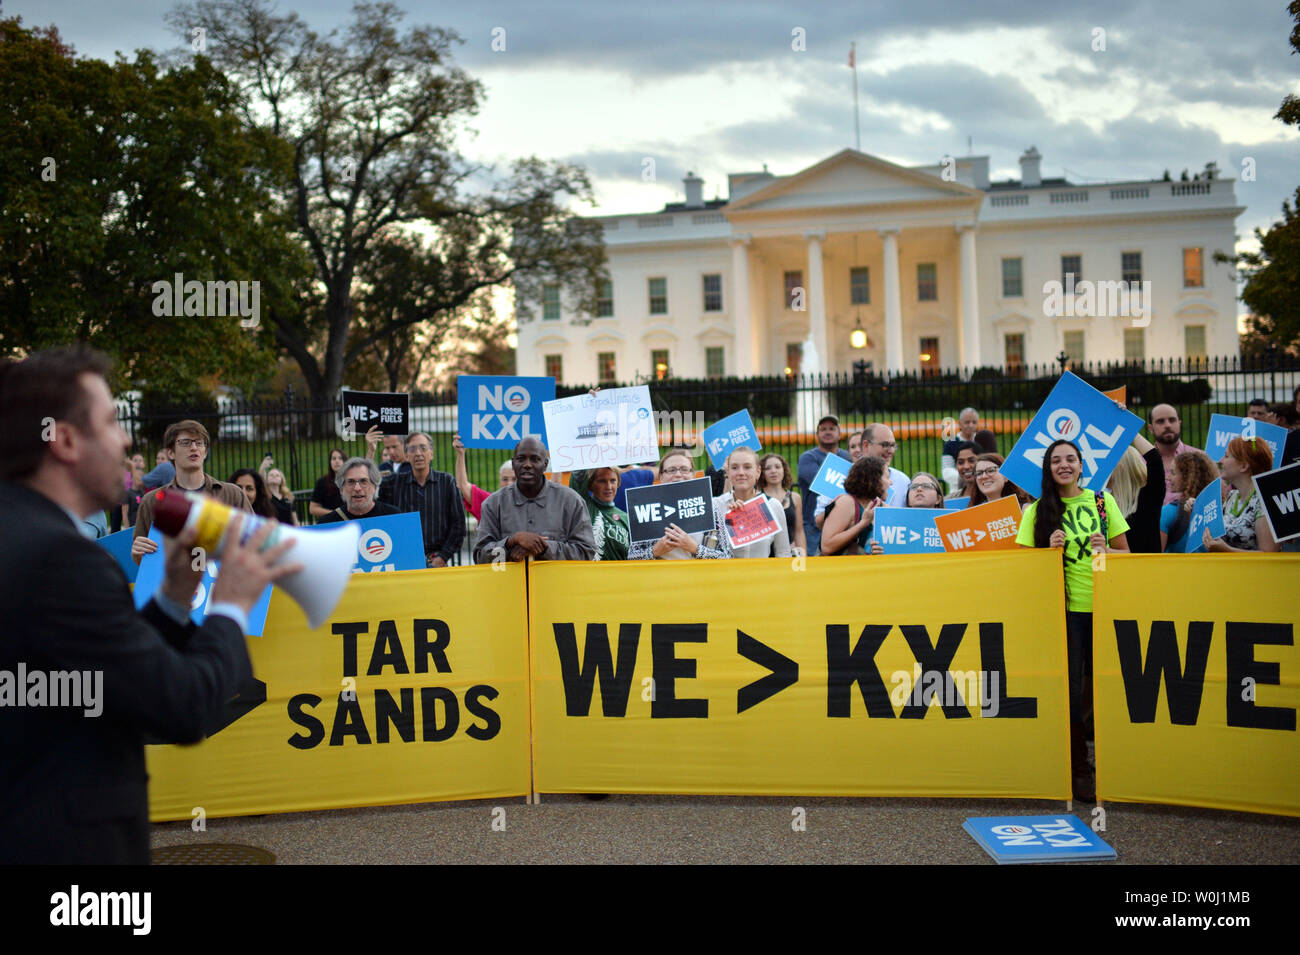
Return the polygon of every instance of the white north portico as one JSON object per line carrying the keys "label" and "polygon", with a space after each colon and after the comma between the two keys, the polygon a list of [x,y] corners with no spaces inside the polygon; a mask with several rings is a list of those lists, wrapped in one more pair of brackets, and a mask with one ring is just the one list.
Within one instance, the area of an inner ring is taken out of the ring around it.
{"label": "white north portico", "polygon": [[[763,172],[730,175],[728,200],[702,200],[702,179],[688,175],[685,200],[652,214],[602,217],[612,282],[603,292],[600,317],[578,326],[553,288],[540,319],[519,325],[519,373],[551,374],[566,382],[625,381],[656,374],[684,377],[769,375],[800,371],[804,342],[811,340],[823,371],[846,372],[862,360],[878,371],[932,371],[942,368],[1050,362],[1062,349],[1078,360],[1099,361],[1237,354],[1235,289],[1229,268],[1212,264],[1213,252],[1232,250],[1237,207],[1231,181],[1214,178],[1082,186],[1040,177],[1038,152],[1031,147],[1021,159],[1022,179],[990,184],[987,157],[966,157],[910,169],[848,148],[790,177]],[[1046,285],[1071,273],[1076,281],[1149,282],[1149,312],[1137,319],[1098,312],[1053,316]],[[863,347],[853,345],[855,329],[865,332]]]}

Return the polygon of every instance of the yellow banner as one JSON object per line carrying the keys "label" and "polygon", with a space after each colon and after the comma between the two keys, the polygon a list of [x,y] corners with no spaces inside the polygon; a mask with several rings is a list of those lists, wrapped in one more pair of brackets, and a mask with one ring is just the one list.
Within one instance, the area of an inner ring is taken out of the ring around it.
{"label": "yellow banner", "polygon": [[151,816],[155,821],[217,816],[516,795],[529,792],[528,664],[524,567],[517,564],[501,568],[471,567],[355,575],[333,616],[319,629],[311,631],[301,610],[277,589],[273,593],[264,637],[247,639],[255,674],[265,687],[249,687],[225,715],[226,724],[198,746],[148,746]]}
{"label": "yellow banner", "polygon": [[1300,616],[1295,587],[1300,578],[1300,557],[1263,554],[1228,554],[1172,559],[1162,555],[1111,556],[1095,577],[1094,610],[1095,712],[1098,797],[1111,800],[1158,802],[1300,816],[1300,743],[1295,716],[1300,705],[1300,653],[1295,638]]}
{"label": "yellow banner", "polygon": [[973,796],[1069,798],[1070,783],[1063,583],[1059,552],[1023,550],[982,554],[761,560],[538,564],[528,568],[533,681],[535,789],[542,792],[609,792]]}

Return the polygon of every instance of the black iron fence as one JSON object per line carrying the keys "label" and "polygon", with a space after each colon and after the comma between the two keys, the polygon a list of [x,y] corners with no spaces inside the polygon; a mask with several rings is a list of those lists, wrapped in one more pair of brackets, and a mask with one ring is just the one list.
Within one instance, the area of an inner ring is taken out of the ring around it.
{"label": "black iron fence", "polygon": [[[1060,375],[1060,365],[881,376],[867,373],[709,380],[666,379],[647,382],[659,420],[661,446],[693,444],[703,427],[742,408],[749,408],[765,448],[783,454],[792,464],[812,443],[817,420],[828,411],[840,417],[845,444],[851,432],[876,421],[894,429],[899,446],[893,464],[911,474],[924,469],[937,474],[945,424],[951,433],[961,409],[973,406],[981,415],[981,426],[993,430],[1003,453],[1009,450]],[[205,425],[214,439],[205,469],[220,480],[242,467],[257,468],[268,453],[298,495],[300,519],[307,521],[307,500],[317,479],[326,474],[331,448],[340,448],[348,456],[365,453],[365,441],[343,431],[342,412],[337,402],[320,404],[288,391],[277,400],[255,402],[215,401],[204,407],[148,405],[128,398],[119,401],[121,421],[151,465],[166,425],[182,418],[195,418]],[[1244,415],[1250,399],[1262,398],[1271,404],[1291,403],[1300,379],[1300,362],[1286,358],[1268,363],[1248,363],[1236,359],[1076,367],[1071,369],[1102,391],[1125,386],[1128,407],[1143,418],[1156,403],[1172,404],[1182,417],[1184,442],[1203,448],[1211,414]],[[434,468],[454,472],[452,436],[457,426],[456,395],[453,390],[412,399],[412,424],[434,440]],[[466,458],[469,480],[490,491],[498,486],[498,468],[510,457],[509,451],[470,450]],[[586,386],[558,388],[560,397],[586,392]],[[697,466],[706,467],[701,444]]]}

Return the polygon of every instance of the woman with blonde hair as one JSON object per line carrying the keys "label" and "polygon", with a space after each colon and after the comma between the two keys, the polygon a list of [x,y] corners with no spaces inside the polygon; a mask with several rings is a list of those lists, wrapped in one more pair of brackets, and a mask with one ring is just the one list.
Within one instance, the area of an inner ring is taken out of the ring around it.
{"label": "woman with blonde hair", "polygon": [[277,519],[282,523],[293,525],[299,524],[294,505],[295,499],[293,492],[287,487],[287,482],[281,469],[274,467],[269,467],[264,476],[266,488],[275,509]]}
{"label": "woman with blonde hair", "polygon": [[778,524],[779,530],[773,537],[740,547],[731,546],[732,557],[740,558],[791,557],[789,534],[785,514],[779,502],[767,497],[759,487],[760,479],[757,454],[749,447],[736,447],[726,458],[725,469],[730,489],[722,495],[714,499],[715,513],[721,512],[725,516],[727,511],[740,508],[756,498],[765,498],[769,503],[769,511]]}
{"label": "woman with blonde hair", "polygon": [[1130,551],[1136,553],[1162,553],[1159,529],[1161,511],[1166,493],[1164,465],[1159,450],[1142,435],[1138,433],[1115,468],[1107,485],[1129,526],[1126,537]]}

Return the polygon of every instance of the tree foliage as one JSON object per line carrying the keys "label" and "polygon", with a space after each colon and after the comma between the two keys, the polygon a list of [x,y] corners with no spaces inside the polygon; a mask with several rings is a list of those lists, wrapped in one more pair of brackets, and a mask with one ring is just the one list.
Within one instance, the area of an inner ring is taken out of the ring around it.
{"label": "tree foliage", "polygon": [[275,366],[268,333],[263,329],[242,329],[239,317],[156,316],[154,283],[182,274],[185,280],[249,281],[260,278],[260,320],[293,307],[294,277],[305,274],[301,258],[268,200],[272,183],[287,170],[287,155],[273,139],[245,129],[234,111],[236,92],[206,59],[165,72],[147,51],[114,63],[76,58],[54,29],[24,29],[18,19],[0,20],[0,97],[8,116],[0,128],[0,354],[13,355],[71,341],[88,341],[118,359],[117,384],[138,383],[160,392],[188,390],[200,375],[215,373],[236,384],[253,382]]}
{"label": "tree foliage", "polygon": [[[318,36],[294,13],[279,15],[267,0],[200,0],[176,7],[167,20],[187,40],[196,27],[206,31],[208,53],[236,86],[245,129],[277,137],[287,145],[292,169],[280,198],[311,258],[316,288],[297,311],[273,316],[275,340],[300,366],[314,397],[325,400],[338,388],[349,368],[379,349],[391,358],[407,343],[436,343],[483,291],[508,285],[515,289],[520,316],[527,318],[544,282],[561,282],[580,314],[594,315],[596,282],[604,275],[603,243],[598,225],[575,219],[569,201],[594,202],[590,183],[582,168],[528,157],[514,161],[504,174],[466,162],[456,148],[457,138],[477,109],[483,88],[452,63],[451,48],[460,38],[452,31],[420,26],[399,34],[400,11],[390,3],[357,3],[353,22],[339,35]],[[388,374],[401,378],[398,362],[380,360]]]}

